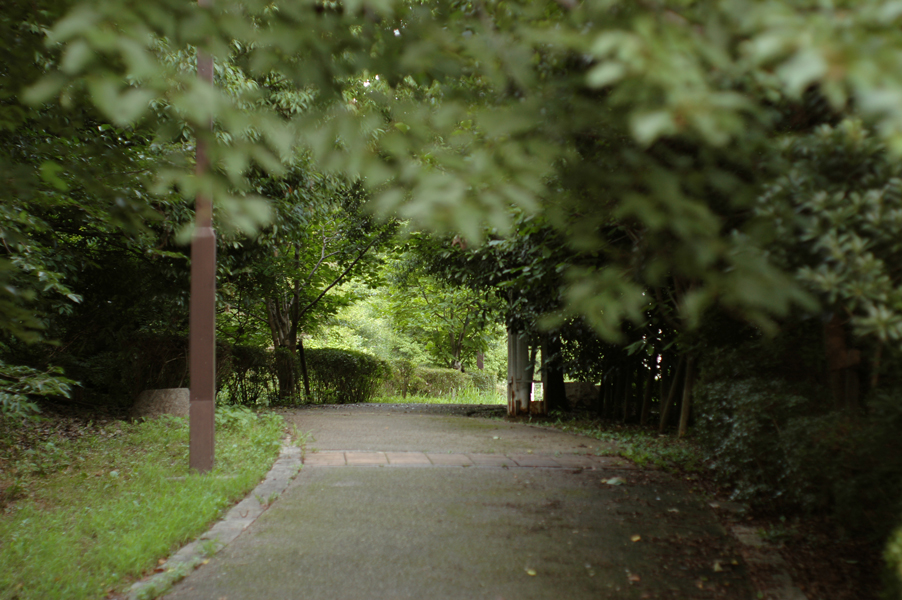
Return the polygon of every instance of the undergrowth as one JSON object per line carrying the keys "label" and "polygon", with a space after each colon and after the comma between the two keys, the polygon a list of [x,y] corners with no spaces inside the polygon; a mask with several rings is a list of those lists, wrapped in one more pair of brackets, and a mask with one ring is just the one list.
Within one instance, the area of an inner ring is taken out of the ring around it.
{"label": "undergrowth", "polygon": [[115,421],[100,425],[85,424],[80,434],[67,437],[41,429],[41,424],[3,422],[0,442],[0,599],[66,599],[99,598],[121,591],[157,564],[157,560],[204,531],[228,506],[251,490],[269,469],[278,454],[284,425],[278,417],[228,409],[217,416],[215,470],[206,476],[188,472],[188,420],[170,417],[136,423]]}
{"label": "undergrowth", "polygon": [[699,472],[703,465],[701,454],[697,448],[690,440],[678,438],[672,435],[659,435],[656,430],[635,425],[626,425],[593,419],[586,416],[568,416],[552,411],[545,425],[553,428],[586,436],[616,445],[614,453],[635,462],[641,466],[653,465],[669,471],[692,472]]}

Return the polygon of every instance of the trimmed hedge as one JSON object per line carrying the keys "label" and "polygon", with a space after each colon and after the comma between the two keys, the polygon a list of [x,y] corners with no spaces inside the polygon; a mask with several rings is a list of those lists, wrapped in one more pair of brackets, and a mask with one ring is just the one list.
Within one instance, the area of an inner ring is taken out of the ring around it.
{"label": "trimmed hedge", "polygon": [[497,382],[494,375],[485,371],[477,371],[466,373],[470,379],[474,387],[481,392],[491,392],[495,390]]}
{"label": "trimmed hedge", "polygon": [[435,397],[455,395],[470,383],[469,377],[456,369],[423,367],[417,367],[415,374],[415,380],[411,390],[413,394]]}
{"label": "trimmed hedge", "polygon": [[415,367],[408,361],[396,361],[392,366],[391,378],[385,382],[383,393],[389,396],[402,396],[413,395],[435,397],[449,396],[453,397],[470,386],[481,392],[489,392],[494,390],[496,385],[495,377],[490,373],[482,371],[463,373],[454,369],[430,367]]}
{"label": "trimmed hedge", "polygon": [[356,403],[367,402],[373,398],[385,380],[391,376],[391,370],[388,363],[371,355],[356,351],[326,348],[307,350],[305,354],[310,378],[312,401],[322,403]]}
{"label": "trimmed hedge", "polygon": [[229,372],[220,376],[225,380],[222,395],[228,404],[245,405],[268,405],[277,396],[278,384],[275,372],[274,355],[272,351],[253,346],[236,345],[232,347],[230,357]]}

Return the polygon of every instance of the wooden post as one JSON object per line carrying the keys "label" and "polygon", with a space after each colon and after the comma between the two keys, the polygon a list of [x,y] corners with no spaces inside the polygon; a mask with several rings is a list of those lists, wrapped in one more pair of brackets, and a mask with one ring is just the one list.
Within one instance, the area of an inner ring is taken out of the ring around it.
{"label": "wooden post", "polygon": [[[189,468],[202,474],[211,471],[214,463],[215,395],[215,309],[216,241],[212,223],[213,212],[212,198],[200,191],[196,196],[195,211],[196,223],[191,249],[191,274],[189,312],[190,391],[189,398]],[[213,58],[198,48],[197,61],[198,79],[213,83]],[[196,174],[201,178],[209,169],[209,159],[205,141],[197,134],[196,149]],[[213,0],[198,0],[201,7],[211,6]]]}

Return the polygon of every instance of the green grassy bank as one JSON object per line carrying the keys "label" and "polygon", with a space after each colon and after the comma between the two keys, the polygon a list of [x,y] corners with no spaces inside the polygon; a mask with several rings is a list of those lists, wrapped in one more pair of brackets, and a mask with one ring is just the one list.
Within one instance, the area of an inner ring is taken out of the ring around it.
{"label": "green grassy bank", "polygon": [[98,599],[123,590],[155,566],[158,560],[204,531],[227,507],[250,491],[268,471],[279,451],[284,428],[280,418],[233,409],[217,415],[215,470],[209,475],[188,473],[188,420],[169,417],[137,423],[116,421],[100,426],[85,423],[81,430],[62,435],[38,423],[1,423],[0,439],[0,599]]}

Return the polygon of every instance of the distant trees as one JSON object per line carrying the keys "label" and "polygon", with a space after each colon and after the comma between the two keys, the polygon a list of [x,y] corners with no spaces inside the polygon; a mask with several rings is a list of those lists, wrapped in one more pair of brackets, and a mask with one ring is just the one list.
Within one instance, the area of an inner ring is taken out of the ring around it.
{"label": "distant trees", "polygon": [[[338,285],[352,278],[365,276],[367,270],[373,268],[378,250],[391,239],[395,225],[376,222],[362,211],[363,194],[360,186],[324,176],[307,165],[292,169],[289,175],[276,179],[264,179],[258,188],[261,194],[269,198],[274,209],[273,223],[252,239],[233,242],[232,247],[227,246],[225,263],[230,272],[222,278],[224,303],[220,329],[235,342],[262,341],[258,334],[261,330],[267,333],[265,345],[271,345],[278,357],[280,394],[289,397],[296,388],[294,361],[301,360],[301,372],[305,375],[302,334],[341,305]],[[309,394],[309,380],[303,382]]]}

